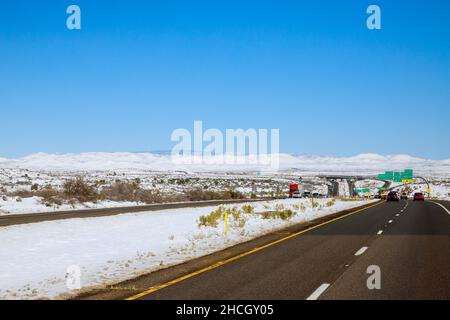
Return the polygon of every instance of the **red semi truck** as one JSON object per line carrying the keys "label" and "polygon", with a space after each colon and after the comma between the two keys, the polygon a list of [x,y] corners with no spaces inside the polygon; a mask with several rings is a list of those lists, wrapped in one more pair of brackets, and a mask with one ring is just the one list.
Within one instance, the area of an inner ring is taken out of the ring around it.
{"label": "red semi truck", "polygon": [[292,198],[293,198],[295,194],[296,195],[298,194],[299,196],[299,185],[297,184],[290,184],[289,189],[289,197]]}

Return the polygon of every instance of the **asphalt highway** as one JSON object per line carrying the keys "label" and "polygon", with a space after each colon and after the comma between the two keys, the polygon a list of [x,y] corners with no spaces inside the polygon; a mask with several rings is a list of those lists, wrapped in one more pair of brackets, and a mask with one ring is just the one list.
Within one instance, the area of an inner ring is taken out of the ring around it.
{"label": "asphalt highway", "polygon": [[329,222],[259,249],[215,265],[154,286],[129,297],[131,299],[271,299],[277,300],[296,299],[450,299],[450,206],[448,202],[423,202],[401,201],[380,204]]}

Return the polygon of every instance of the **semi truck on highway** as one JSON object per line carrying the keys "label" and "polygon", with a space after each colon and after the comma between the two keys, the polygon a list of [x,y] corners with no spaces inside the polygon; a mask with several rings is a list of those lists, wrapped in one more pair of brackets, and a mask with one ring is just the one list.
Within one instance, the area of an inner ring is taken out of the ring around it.
{"label": "semi truck on highway", "polygon": [[289,198],[300,197],[299,185],[297,184],[290,184],[289,189]]}

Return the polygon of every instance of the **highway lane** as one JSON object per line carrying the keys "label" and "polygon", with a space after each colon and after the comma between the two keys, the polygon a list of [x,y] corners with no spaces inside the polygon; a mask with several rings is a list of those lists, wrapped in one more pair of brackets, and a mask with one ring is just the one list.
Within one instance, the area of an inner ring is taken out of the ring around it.
{"label": "highway lane", "polygon": [[[402,201],[398,203],[385,203],[325,225],[208,271],[193,276],[173,284],[164,284],[164,288],[146,295],[141,293],[140,299],[306,299],[325,283],[330,285],[322,294],[314,297],[327,299],[418,298],[450,298],[450,217],[444,210],[435,204],[427,202],[421,203]],[[367,289],[367,267],[374,264],[380,266],[382,274],[382,289],[375,292]]]}
{"label": "highway lane", "polygon": [[[437,205],[430,202],[414,202],[410,207],[393,220],[390,227],[386,228],[384,235],[372,243],[364,255],[359,259],[334,283],[330,287],[321,298],[326,299],[450,299],[450,215]],[[367,268],[374,265],[380,269],[381,290],[368,290],[366,283],[368,277]]]}

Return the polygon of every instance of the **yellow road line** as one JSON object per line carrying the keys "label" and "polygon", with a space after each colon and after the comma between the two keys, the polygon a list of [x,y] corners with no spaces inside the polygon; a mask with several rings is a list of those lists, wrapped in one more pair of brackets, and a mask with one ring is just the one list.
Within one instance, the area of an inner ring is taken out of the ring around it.
{"label": "yellow road line", "polygon": [[160,285],[152,287],[147,290],[127,298],[124,300],[135,300],[170,286],[211,270],[212,270],[229,263],[262,250],[280,243],[315,229],[342,219],[349,216],[356,214],[369,209],[373,207],[377,206],[386,201],[383,201],[367,207],[354,211],[344,215],[324,222],[306,229],[272,242],[235,256],[223,261],[221,261],[209,266],[180,277]]}

